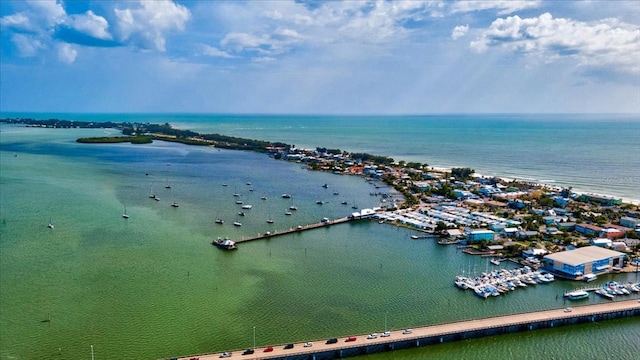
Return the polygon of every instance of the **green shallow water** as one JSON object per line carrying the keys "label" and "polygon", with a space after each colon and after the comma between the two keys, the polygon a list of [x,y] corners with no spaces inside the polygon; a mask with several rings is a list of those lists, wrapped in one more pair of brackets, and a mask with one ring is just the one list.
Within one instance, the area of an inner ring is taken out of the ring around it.
{"label": "green shallow water", "polygon": [[[89,358],[92,344],[97,359],[151,359],[252,347],[254,326],[258,345],[283,343],[379,331],[386,326],[392,329],[564,306],[561,294],[576,284],[560,282],[521,290],[496,299],[483,300],[452,286],[453,277],[462,270],[483,271],[489,267],[486,260],[461,254],[455,247],[443,247],[430,240],[410,240],[411,230],[370,222],[352,223],[243,244],[234,252],[219,251],[209,243],[218,236],[237,237],[319,221],[323,217],[339,218],[354,211],[341,200],[363,207],[378,206],[381,198],[369,195],[375,188],[360,178],[308,172],[296,164],[272,160],[264,155],[160,143],[142,146],[122,145],[82,145],[74,142],[76,137],[100,134],[105,131],[32,129],[2,126],[0,160],[0,359],[68,359]],[[516,346],[524,358],[535,358],[553,332],[542,331],[377,355],[382,358],[418,358],[444,356],[492,358],[496,348],[501,359]],[[578,350],[615,340],[621,350],[616,359],[638,351],[638,344],[624,335],[640,331],[637,319],[598,324],[596,340],[588,339],[595,329],[586,325],[556,330],[570,335]],[[232,195],[236,191],[251,205],[240,228],[230,226],[240,209]],[[571,358],[571,351],[557,343],[558,358]],[[617,281],[636,280],[636,274],[615,276]],[[293,203],[300,209],[289,216],[283,212]],[[224,226],[213,223],[216,216],[226,219]],[[293,194],[293,201],[280,198],[281,193]],[[158,195],[160,202],[149,198],[150,191]],[[53,230],[46,228],[50,219],[56,224]],[[269,216],[276,221],[272,226],[265,222]],[[169,205],[173,200],[181,205],[176,209]],[[126,207],[129,220],[120,217]],[[602,301],[593,297],[585,303]],[[328,202],[317,206],[316,200]]]}

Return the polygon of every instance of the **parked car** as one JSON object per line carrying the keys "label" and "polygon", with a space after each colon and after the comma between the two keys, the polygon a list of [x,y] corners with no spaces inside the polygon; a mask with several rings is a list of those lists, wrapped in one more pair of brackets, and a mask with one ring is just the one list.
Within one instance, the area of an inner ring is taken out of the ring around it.
{"label": "parked car", "polygon": [[326,343],[327,344],[334,344],[338,342],[339,341],[335,338],[331,338],[327,340]]}
{"label": "parked car", "polygon": [[377,333],[373,333],[369,335],[368,334],[367,339],[375,339],[379,336],[378,335]]}
{"label": "parked car", "polygon": [[307,342],[302,346],[306,347],[310,347],[314,344],[311,342]]}
{"label": "parked car", "polygon": [[344,341],[347,342],[351,342],[356,341],[357,338],[352,336],[353,337],[349,337]]}
{"label": "parked car", "polygon": [[284,347],[284,349],[290,349],[294,348],[294,344],[290,343],[291,344],[286,344]]}
{"label": "parked car", "polygon": [[241,354],[244,355],[249,355],[254,353],[254,350],[252,349],[247,349]]}
{"label": "parked car", "polygon": [[232,353],[226,352],[222,353],[220,356],[220,358],[224,358],[231,357],[232,355]]}
{"label": "parked car", "polygon": [[412,333],[412,329],[407,329],[403,330],[402,334],[410,334]]}
{"label": "parked car", "polygon": [[271,346],[266,347],[263,351],[264,352],[271,352],[275,349]]}
{"label": "parked car", "polygon": [[388,337],[392,334],[388,331],[383,332],[380,336],[381,337]]}

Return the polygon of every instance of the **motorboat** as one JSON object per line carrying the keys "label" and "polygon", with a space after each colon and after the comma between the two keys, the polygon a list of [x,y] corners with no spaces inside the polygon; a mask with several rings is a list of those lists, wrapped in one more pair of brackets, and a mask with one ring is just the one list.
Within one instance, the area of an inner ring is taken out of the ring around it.
{"label": "motorboat", "polygon": [[589,293],[587,291],[581,290],[574,290],[576,291],[569,292],[564,295],[570,300],[577,300],[584,299],[589,297]]}
{"label": "motorboat", "polygon": [[243,205],[242,208],[243,209],[251,209],[252,207],[252,205],[248,205],[247,203],[247,205]]}

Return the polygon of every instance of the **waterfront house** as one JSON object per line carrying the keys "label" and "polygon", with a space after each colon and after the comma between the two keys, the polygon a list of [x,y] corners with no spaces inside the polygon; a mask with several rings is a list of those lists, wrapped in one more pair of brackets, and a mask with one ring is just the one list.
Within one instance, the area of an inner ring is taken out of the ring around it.
{"label": "waterfront house", "polygon": [[592,273],[597,275],[608,272],[614,267],[618,267],[622,265],[626,255],[620,252],[595,246],[588,246],[573,250],[560,252],[544,256],[543,261],[545,268],[560,276],[571,279],[580,279],[583,275]]}
{"label": "waterfront house", "polygon": [[581,194],[580,200],[586,202],[594,202],[600,205],[604,206],[608,206],[621,205],[622,203],[622,199],[609,196],[602,195],[596,194]]}
{"label": "waterfront house", "polygon": [[473,230],[466,233],[467,240],[470,242],[482,241],[484,240],[489,241],[493,241],[495,236],[495,234],[493,231],[485,229],[480,229],[478,230]]}

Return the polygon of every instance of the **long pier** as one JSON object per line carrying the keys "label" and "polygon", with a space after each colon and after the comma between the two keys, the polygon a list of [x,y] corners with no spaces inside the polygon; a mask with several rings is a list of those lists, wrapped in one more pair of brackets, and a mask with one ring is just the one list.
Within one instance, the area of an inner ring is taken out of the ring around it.
{"label": "long pier", "polygon": [[[388,337],[367,338],[367,334],[348,337],[336,338],[337,342],[328,345],[325,340],[314,341],[311,346],[305,347],[305,343],[295,343],[290,349],[285,349],[283,345],[277,345],[255,348],[254,353],[246,358],[257,359],[315,360],[340,358],[428,345],[474,338],[540,329],[635,316],[640,316],[640,300],[634,299],[581,306],[532,312],[449,323],[415,328],[411,332],[400,330],[391,331]],[[221,357],[222,353],[195,355],[177,358],[171,360],[213,360]],[[240,357],[243,350],[230,351],[234,357]]]}
{"label": "long pier", "polygon": [[352,221],[357,219],[350,217],[341,218],[315,223],[297,226],[282,230],[271,231],[250,236],[246,236],[236,240],[232,240],[239,243],[268,238],[271,238],[277,236],[301,232],[308,230],[319,228],[323,227],[347,222]]}

